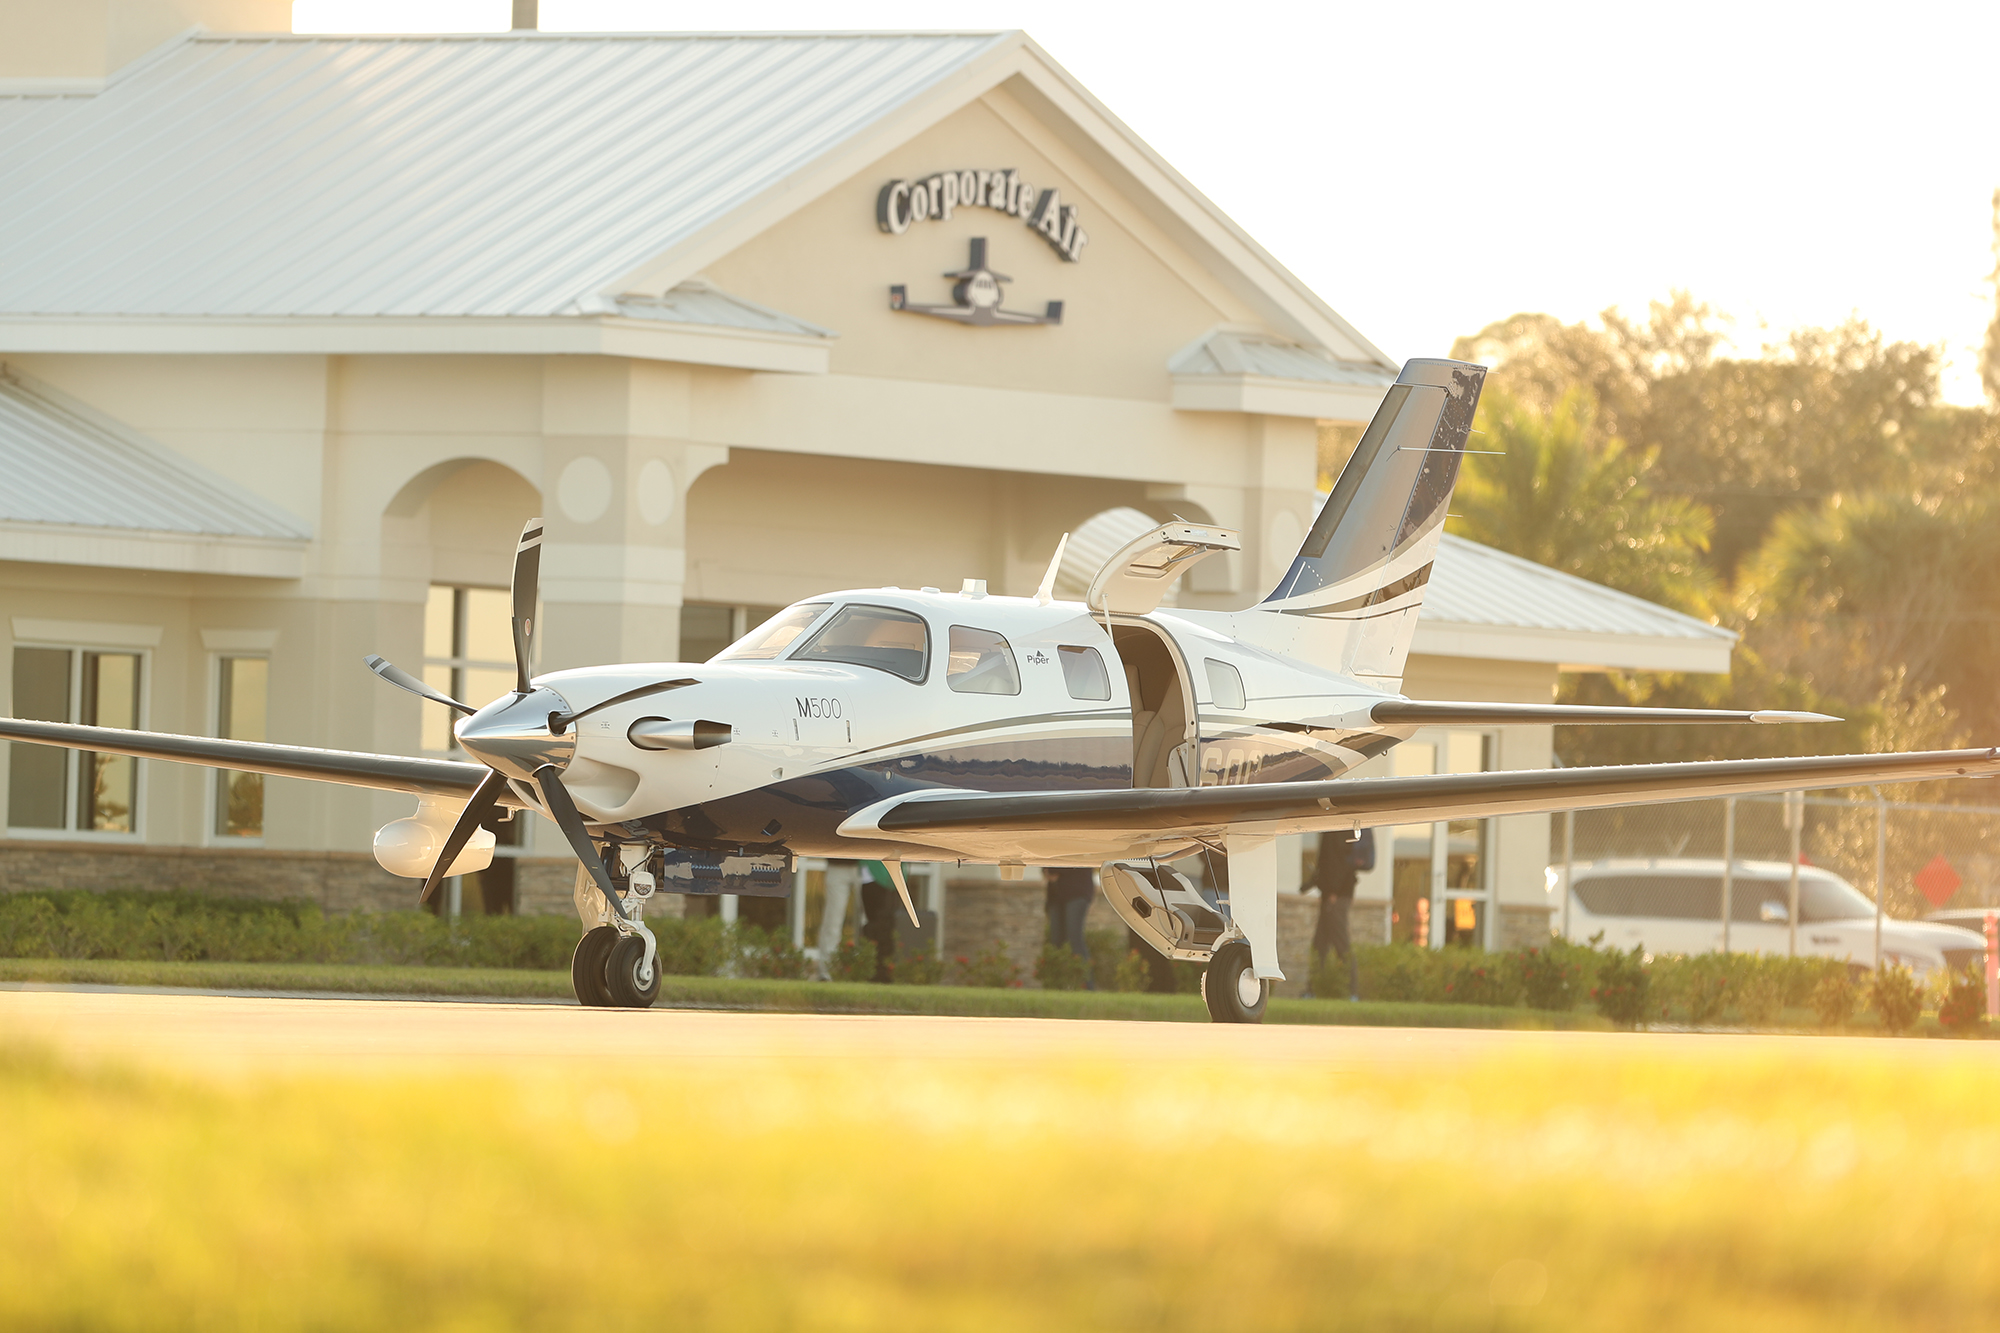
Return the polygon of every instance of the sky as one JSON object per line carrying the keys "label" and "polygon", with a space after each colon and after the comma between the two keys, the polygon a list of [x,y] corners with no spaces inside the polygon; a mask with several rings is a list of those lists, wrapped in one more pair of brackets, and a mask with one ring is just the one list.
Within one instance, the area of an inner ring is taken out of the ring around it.
{"label": "sky", "polygon": [[[1636,313],[1678,286],[1732,316],[1734,344],[1748,354],[1791,330],[1861,315],[1890,337],[1945,346],[1947,399],[1979,402],[1978,349],[1994,310],[1993,194],[2000,185],[2000,119],[1991,89],[2000,83],[2000,4],[1600,4],[1096,3],[1086,0],[778,0],[540,0],[544,30],[1023,29],[1169,162],[1391,358],[1446,354],[1454,338],[1522,310],[1582,320],[1611,305]],[[494,30],[509,26],[509,0],[295,0],[297,31]]]}

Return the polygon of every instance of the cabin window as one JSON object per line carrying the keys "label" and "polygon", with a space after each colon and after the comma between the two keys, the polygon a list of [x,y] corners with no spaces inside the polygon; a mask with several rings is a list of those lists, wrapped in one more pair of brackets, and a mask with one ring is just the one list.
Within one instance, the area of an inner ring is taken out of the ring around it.
{"label": "cabin window", "polygon": [[1089,701],[1108,701],[1111,697],[1109,677],[1100,653],[1096,649],[1085,646],[1061,646],[1058,650],[1058,659],[1061,664],[1068,693],[1073,699]]}
{"label": "cabin window", "polygon": [[1212,701],[1215,707],[1239,710],[1244,709],[1247,702],[1241,675],[1235,666],[1207,658],[1205,664]]}
{"label": "cabin window", "polygon": [[773,616],[711,659],[715,661],[732,660],[765,661],[774,660],[793,645],[803,634],[827,609],[829,603],[809,603],[790,607]]}
{"label": "cabin window", "polygon": [[[137,832],[138,761],[129,757],[19,743],[11,746],[8,823],[11,828],[126,833]],[[13,703],[15,716],[28,719],[130,729],[140,726],[141,655],[133,652],[106,652],[61,648],[17,647],[13,655]]]}
{"label": "cabin window", "polygon": [[[267,739],[268,659],[252,656],[225,656],[218,662],[217,735],[224,738],[260,742]],[[214,833],[217,837],[256,838],[263,837],[264,774],[220,769],[214,773],[215,792]]]}
{"label": "cabin window", "polygon": [[999,695],[1019,695],[1020,681],[1014,657],[1005,638],[997,633],[987,630],[954,625],[949,629],[949,658],[946,677],[949,688],[956,692]]}
{"label": "cabin window", "polygon": [[878,669],[918,684],[927,678],[929,646],[928,626],[922,617],[910,612],[883,606],[851,604],[838,611],[790,661],[842,663]]}

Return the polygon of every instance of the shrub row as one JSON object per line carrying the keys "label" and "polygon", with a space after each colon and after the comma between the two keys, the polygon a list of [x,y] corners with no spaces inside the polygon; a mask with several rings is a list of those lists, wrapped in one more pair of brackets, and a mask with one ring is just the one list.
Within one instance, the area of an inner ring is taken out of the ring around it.
{"label": "shrub row", "polygon": [[[1627,951],[1553,938],[1546,945],[1500,954],[1457,948],[1421,949],[1408,944],[1357,947],[1362,996],[1367,999],[1525,1007],[1568,1012],[1588,1000],[1601,1015],[1625,1027],[1647,1022],[1771,1026],[1785,1010],[1811,1009],[1823,1027],[1843,1028],[1865,1007],[1888,1031],[1907,1031],[1925,1008],[1936,1009],[1945,1028],[1966,1032],[1984,1025],[1984,986],[1976,978],[1961,974],[1919,983],[1902,967],[1889,967],[1874,975],[1838,960],[1737,953],[1645,957],[1637,948]],[[1334,996],[1346,990],[1345,968],[1331,956],[1313,978],[1315,993]]]}

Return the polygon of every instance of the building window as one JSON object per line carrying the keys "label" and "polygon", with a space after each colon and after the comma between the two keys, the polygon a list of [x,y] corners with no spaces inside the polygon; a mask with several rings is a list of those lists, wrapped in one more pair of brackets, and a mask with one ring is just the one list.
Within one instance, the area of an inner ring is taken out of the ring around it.
{"label": "building window", "polygon": [[[11,828],[132,834],[137,828],[138,761],[133,758],[17,743],[11,747],[8,824]],[[141,657],[139,653],[17,646],[13,658],[14,715],[27,719],[135,729],[140,723]]]}
{"label": "building window", "polygon": [[[423,680],[434,688],[478,708],[512,690],[517,682],[513,657],[510,593],[506,590],[433,585],[426,604]],[[422,748],[428,751],[445,751],[459,748],[451,726],[457,715],[442,705],[424,701],[422,708]]]}
{"label": "building window", "polygon": [[[262,657],[222,657],[218,663],[217,734],[222,738],[261,742],[267,739],[268,693],[268,660]],[[264,774],[217,769],[215,776],[214,835],[227,838],[259,838],[263,837]]]}
{"label": "building window", "polygon": [[687,603],[682,606],[680,614],[680,660],[689,663],[705,663],[779,613],[784,607]]}

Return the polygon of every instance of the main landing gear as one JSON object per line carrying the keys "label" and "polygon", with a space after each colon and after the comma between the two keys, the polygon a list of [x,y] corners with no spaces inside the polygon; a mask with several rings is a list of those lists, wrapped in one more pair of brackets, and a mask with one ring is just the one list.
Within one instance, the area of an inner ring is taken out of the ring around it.
{"label": "main landing gear", "polygon": [[1250,946],[1240,939],[1226,944],[1215,952],[1204,971],[1201,984],[1202,995],[1213,1020],[1217,1022],[1258,1023],[1263,1020],[1270,991],[1270,983],[1255,976]]}
{"label": "main landing gear", "polygon": [[609,924],[594,927],[581,937],[572,956],[572,983],[578,1001],[586,1007],[650,1008],[659,995],[661,980],[657,958],[649,970],[646,966],[646,940],[637,934],[625,935]]}

